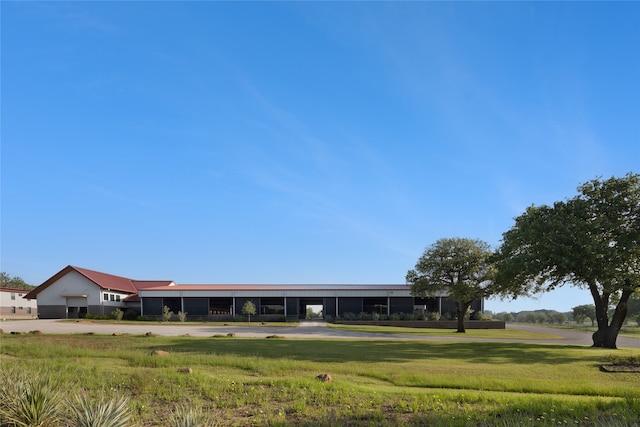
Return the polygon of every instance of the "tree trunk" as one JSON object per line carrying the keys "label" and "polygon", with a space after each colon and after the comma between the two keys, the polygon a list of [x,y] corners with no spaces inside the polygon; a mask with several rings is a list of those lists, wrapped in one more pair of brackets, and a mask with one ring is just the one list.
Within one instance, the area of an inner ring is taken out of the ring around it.
{"label": "tree trunk", "polygon": [[[598,330],[592,335],[593,343],[593,347],[616,349],[616,341],[620,330],[623,324],[627,314],[627,303],[634,290],[629,289],[623,289],[620,299],[615,309],[610,326],[608,323],[608,315],[606,311],[608,306],[609,294],[605,293],[599,300],[599,304],[596,300],[596,313],[598,320]],[[604,314],[600,312],[603,308],[600,306],[604,306]]]}
{"label": "tree trunk", "polygon": [[464,322],[464,320],[467,310],[471,303],[456,302],[457,325],[457,333],[466,333]]}

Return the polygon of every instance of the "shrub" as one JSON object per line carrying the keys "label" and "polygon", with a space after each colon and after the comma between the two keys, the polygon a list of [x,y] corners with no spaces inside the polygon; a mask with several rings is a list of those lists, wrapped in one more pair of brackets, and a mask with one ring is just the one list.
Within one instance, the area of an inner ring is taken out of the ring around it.
{"label": "shrub", "polygon": [[360,312],[358,315],[358,320],[369,321],[367,320],[372,320],[372,315],[368,313],[364,312]]}
{"label": "shrub", "polygon": [[439,312],[426,312],[426,320],[433,321],[439,321],[441,317]]}
{"label": "shrub", "polygon": [[185,312],[179,311],[177,316],[180,322],[185,322],[187,319],[187,314],[189,313]]}
{"label": "shrub", "polygon": [[173,313],[168,306],[164,306],[163,308],[162,321],[165,322],[170,320],[173,314]]}
{"label": "shrub", "polygon": [[137,320],[140,315],[140,312],[137,310],[131,309],[127,309],[124,313],[123,319],[126,320]]}
{"label": "shrub", "polygon": [[128,398],[124,397],[108,399],[103,398],[97,402],[85,394],[79,394],[72,400],[70,421],[72,426],[77,427],[128,427],[131,416],[131,413],[128,407]]}
{"label": "shrub", "polygon": [[116,308],[112,313],[111,311],[111,315],[115,320],[120,321],[123,319],[124,313],[123,311],[118,308]]}
{"label": "shrub", "polygon": [[0,422],[4,425],[20,427],[37,426],[54,426],[61,425],[63,402],[63,389],[55,384],[51,377],[38,374],[30,378],[22,376],[14,372],[2,372],[0,383]]}
{"label": "shrub", "polygon": [[187,406],[186,404],[177,406],[172,412],[169,419],[169,426],[174,427],[203,427],[211,425],[211,421],[208,417],[202,410],[200,407]]}

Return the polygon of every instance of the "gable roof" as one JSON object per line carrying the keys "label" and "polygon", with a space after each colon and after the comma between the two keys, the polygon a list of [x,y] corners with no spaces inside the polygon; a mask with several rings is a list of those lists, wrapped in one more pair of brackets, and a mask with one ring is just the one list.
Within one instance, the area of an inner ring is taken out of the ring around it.
{"label": "gable roof", "polygon": [[24,298],[31,299],[36,298],[39,293],[69,273],[75,271],[94,283],[102,289],[106,289],[116,291],[133,294],[137,294],[138,290],[153,287],[166,286],[172,284],[172,281],[140,281],[87,269],[69,265],[57,273],[42,284],[27,294]]}

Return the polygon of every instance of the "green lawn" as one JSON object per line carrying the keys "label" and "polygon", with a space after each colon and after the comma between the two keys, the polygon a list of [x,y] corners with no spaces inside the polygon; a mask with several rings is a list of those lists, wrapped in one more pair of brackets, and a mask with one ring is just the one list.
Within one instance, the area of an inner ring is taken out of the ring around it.
{"label": "green lawn", "polygon": [[[570,329],[577,330],[585,332],[595,332],[597,329],[597,327],[593,326],[570,324],[566,325],[543,325],[547,327],[562,329]],[[640,326],[630,325],[624,325],[620,331],[619,336],[623,336],[635,338],[640,338]]]}
{"label": "green lawn", "polygon": [[356,325],[336,324],[328,324],[328,326],[335,329],[352,331],[357,332],[395,334],[443,337],[456,337],[475,338],[498,339],[546,340],[561,339],[562,336],[550,333],[540,333],[536,332],[512,329],[467,329],[464,335],[459,334],[453,329],[417,328],[389,326]]}
{"label": "green lawn", "polygon": [[[612,353],[621,357],[640,356],[640,350],[609,350],[567,346],[505,343],[392,340],[363,340],[259,339],[141,336],[37,335],[0,335],[1,375],[52,375],[69,394],[81,389],[83,394],[99,396],[104,393],[129,396],[136,426],[167,426],[173,410],[183,404],[203,409],[215,426],[385,426],[408,425],[422,426],[601,425],[633,425],[640,422],[640,373],[604,373],[599,368]],[[315,376],[327,372],[334,378],[331,383],[319,382]],[[152,355],[153,350],[166,350],[167,356]],[[192,373],[179,373],[179,368],[191,367]]]}

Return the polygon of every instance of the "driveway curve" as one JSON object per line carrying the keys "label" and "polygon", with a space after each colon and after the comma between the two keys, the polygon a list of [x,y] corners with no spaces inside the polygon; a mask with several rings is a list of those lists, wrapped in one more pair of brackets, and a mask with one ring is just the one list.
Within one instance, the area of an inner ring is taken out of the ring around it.
{"label": "driveway curve", "polygon": [[[330,328],[323,321],[305,321],[294,327],[262,326],[234,326],[232,322],[227,326],[209,326],[205,324],[157,323],[124,324],[95,322],[85,320],[79,321],[48,319],[36,319],[32,320],[0,320],[0,328],[5,333],[26,333],[37,330],[43,333],[52,334],[90,333],[110,335],[115,333],[141,335],[150,332],[157,335],[170,336],[186,335],[204,337],[222,334],[234,333],[237,337],[254,338],[263,338],[274,334],[286,338],[343,339],[392,339],[432,341],[463,341],[526,342],[544,344],[589,346],[592,344],[591,333],[578,331],[517,324],[507,324],[509,328],[552,334],[561,337],[556,339],[542,339],[528,340],[507,338],[503,339],[476,338],[462,335],[450,336],[425,336],[348,331]],[[616,340],[619,348],[640,348],[640,338],[620,337]]]}

